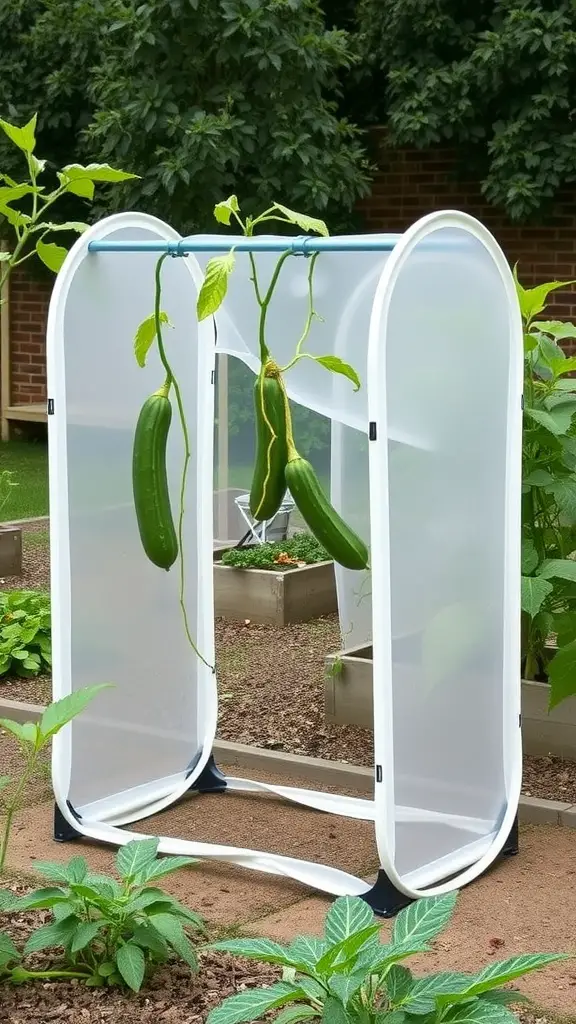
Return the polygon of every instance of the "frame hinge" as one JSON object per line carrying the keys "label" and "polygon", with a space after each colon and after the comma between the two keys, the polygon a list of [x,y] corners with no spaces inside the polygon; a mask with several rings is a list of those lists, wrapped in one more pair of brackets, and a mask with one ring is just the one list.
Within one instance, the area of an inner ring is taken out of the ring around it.
{"label": "frame hinge", "polygon": [[48,398],[47,403],[47,414],[49,415],[53,415],[54,413],[54,401],[52,398]]}
{"label": "frame hinge", "polygon": [[369,440],[374,442],[377,438],[377,426],[375,421],[370,421],[369,426]]}
{"label": "frame hinge", "polygon": [[376,765],[376,782],[381,784],[383,777],[382,765]]}

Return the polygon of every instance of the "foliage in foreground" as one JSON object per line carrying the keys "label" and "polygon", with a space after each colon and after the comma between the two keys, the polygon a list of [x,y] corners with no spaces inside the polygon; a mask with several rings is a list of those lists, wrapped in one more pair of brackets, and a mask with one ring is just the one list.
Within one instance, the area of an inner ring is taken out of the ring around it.
{"label": "foliage in foreground", "polygon": [[40,132],[48,157],[58,165],[72,151],[74,160],[109,160],[136,169],[143,179],[121,197],[107,194],[98,211],[133,207],[164,217],[184,233],[209,228],[213,204],[241,179],[249,211],[258,208],[280,194],[293,205],[304,204],[323,210],[330,205],[349,211],[368,189],[368,167],[358,129],[338,114],[339,74],[355,61],[348,35],[337,29],[326,30],[320,0],[193,0],[104,0],[97,4],[79,0],[54,0],[49,5],[33,0],[0,0],[0,20],[10,44],[2,48],[3,72],[0,84],[0,106],[25,120],[41,105]]}
{"label": "foliage in foreground", "polygon": [[50,599],[46,593],[34,591],[9,591],[0,593],[0,677],[12,673],[24,677],[32,677],[51,668],[51,630]]}
{"label": "foliage in foreground", "polygon": [[263,544],[256,544],[242,548],[234,548],[224,553],[221,560],[221,564],[238,568],[257,568],[274,570],[289,569],[297,567],[298,563],[313,564],[329,560],[330,556],[314,536],[308,533],[299,533],[290,538],[279,542],[267,542]]}
{"label": "foliage in foreground", "polygon": [[519,992],[502,987],[518,978],[557,960],[566,959],[565,954],[529,954],[491,963],[476,974],[447,971],[416,977],[402,962],[410,956],[430,950],[430,943],[449,923],[458,893],[418,900],[397,916],[389,944],[382,944],[378,933],[380,928],[367,904],[359,898],[345,897],[336,900],[327,914],[323,938],[298,937],[288,947],[266,939],[236,939],[217,943],[211,948],[283,967],[283,979],[270,987],[249,989],[227,999],[209,1014],[207,1024],[236,1024],[260,1020],[270,1011],[283,1009],[275,1019],[278,1024],[291,1024],[316,1018],[328,1024],[515,1024],[516,1018],[507,1007],[523,1000]]}
{"label": "foliage in foreground", "polygon": [[105,684],[81,689],[48,706],[37,723],[27,722],[22,724],[8,719],[0,719],[0,728],[10,733],[18,742],[23,759],[23,767],[20,777],[13,778],[9,776],[0,776],[0,801],[5,817],[0,844],[0,873],[5,865],[14,815],[21,806],[26,788],[38,769],[40,755],[46,748],[54,736],[84,710],[99,692],[109,687]]}
{"label": "foliage in foreground", "polygon": [[[46,909],[52,912],[52,920],[32,932],[21,954],[6,936],[0,943],[0,969],[14,983],[45,977],[75,977],[91,986],[124,985],[137,992],[146,978],[155,967],[168,961],[175,954],[196,971],[198,962],[187,932],[202,930],[203,924],[199,917],[153,883],[194,861],[187,857],[157,858],[158,838],[132,840],[120,849],[116,858],[116,867],[120,882],[115,878],[90,872],[83,857],[74,857],[67,864],[39,863],[34,868],[52,884],[20,898],[5,902],[5,909],[12,912]],[[43,950],[61,948],[64,953],[52,970],[30,971],[20,964],[22,957]]]}
{"label": "foliage in foreground", "polygon": [[389,125],[393,142],[402,145],[455,147],[473,172],[482,174],[484,194],[496,205],[503,206],[513,218],[524,218],[548,204],[563,186],[574,182],[574,134],[572,97],[576,88],[575,9],[572,0],[479,0],[475,3],[460,4],[447,0],[358,0],[358,15],[364,62],[371,68],[371,97],[363,90],[364,112],[371,107],[374,120]]}
{"label": "foliage in foreground", "polygon": [[[568,357],[560,346],[564,340],[576,338],[576,325],[540,319],[551,292],[572,282],[551,282],[529,289],[517,286],[524,327],[525,358],[522,523],[522,560],[523,674],[526,679],[549,680],[551,708],[576,692],[576,380],[572,375],[576,370],[576,356]],[[551,636],[558,643],[556,652],[548,646]]]}

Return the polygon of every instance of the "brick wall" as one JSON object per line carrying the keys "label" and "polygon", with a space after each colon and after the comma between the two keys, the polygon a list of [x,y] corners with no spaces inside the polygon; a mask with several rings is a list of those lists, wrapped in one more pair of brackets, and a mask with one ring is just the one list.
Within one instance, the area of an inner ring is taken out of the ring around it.
{"label": "brick wall", "polygon": [[11,404],[30,404],[46,401],[46,360],[45,337],[48,307],[51,290],[51,281],[40,282],[26,274],[23,267],[16,270],[12,276],[10,286],[10,340],[12,360],[11,375]]}
{"label": "brick wall", "polygon": [[[457,180],[455,161],[449,150],[418,151],[414,150],[389,151],[382,146],[379,158],[379,170],[371,196],[360,204],[368,231],[402,231],[421,216],[439,209],[458,209],[476,216],[493,232],[512,263],[519,262],[519,277],[527,286],[554,279],[576,280],[576,188],[560,196],[552,214],[540,225],[517,225],[488,204],[482,196],[478,183]],[[38,283],[18,271],[13,277],[11,291],[12,390],[11,402],[15,403],[38,402],[46,399],[45,368],[45,328],[50,289],[49,282]],[[562,319],[576,319],[576,290],[567,289],[555,294],[549,315]]]}

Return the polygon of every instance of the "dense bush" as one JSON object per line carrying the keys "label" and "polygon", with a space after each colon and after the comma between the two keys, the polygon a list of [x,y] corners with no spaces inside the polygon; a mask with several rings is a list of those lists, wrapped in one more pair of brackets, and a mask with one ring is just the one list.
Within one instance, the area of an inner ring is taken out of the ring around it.
{"label": "dense bush", "polygon": [[240,186],[247,211],[274,198],[320,212],[348,210],[367,189],[367,168],[358,130],[336,112],[340,75],[354,60],[346,32],[326,28],[318,0],[268,0],[259,4],[249,0],[99,0],[53,0],[49,5],[39,0],[0,0],[2,75],[0,83],[0,110],[21,124],[39,109],[39,144],[50,160],[58,164],[72,160],[123,161],[127,170],[136,170],[143,180],[104,201],[103,209],[139,207],[170,220],[180,229],[190,231],[210,225],[213,203]]}
{"label": "dense bush", "polygon": [[460,0],[359,0],[358,8],[365,64],[370,67],[372,91],[371,118],[389,124],[393,143],[421,145],[455,144],[461,156],[473,159],[473,170],[482,175],[484,192],[491,201],[506,208],[511,216],[519,219],[541,208],[563,185],[576,179],[576,133],[574,129],[572,97],[576,88],[576,9],[570,0],[476,0],[474,4]]}

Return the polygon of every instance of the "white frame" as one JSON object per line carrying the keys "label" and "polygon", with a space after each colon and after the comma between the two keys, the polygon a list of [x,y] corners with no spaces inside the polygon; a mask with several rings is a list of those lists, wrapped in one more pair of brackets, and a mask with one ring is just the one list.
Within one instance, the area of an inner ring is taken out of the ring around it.
{"label": "white frame", "polygon": [[[486,836],[484,822],[458,818],[483,838],[402,878],[395,869],[391,838],[395,820],[432,820],[439,815],[411,808],[394,808],[393,749],[391,702],[391,632],[374,636],[374,715],[385,727],[375,731],[375,763],[383,768],[375,783],[374,800],[339,796],[296,787],[270,785],[246,779],[226,779],[229,790],[270,793],[293,802],[330,813],[374,821],[381,866],[398,890],[410,898],[453,890],[476,878],[498,857],[512,828],[520,794],[521,766],[519,649],[520,625],[520,551],[522,331],[511,272],[497,243],[479,222],[464,214],[449,211],[426,216],[403,235],[384,266],[376,291],[370,328],[368,359],[369,419],[385,424],[386,410],[371,386],[385,352],[379,340],[382,321],[386,319],[393,287],[406,258],[421,240],[440,228],[459,228],[468,231],[486,247],[498,269],[509,299],[512,358],[508,403],[506,543],[505,574],[506,636],[504,674],[509,683],[502,698],[507,809],[499,828]],[[75,272],[87,256],[88,244],[120,229],[145,228],[164,241],[178,241],[180,236],[160,221],[146,215],[131,213],[104,218],[77,241],[58,276],[49,308],[47,349],[49,391],[56,413],[49,416],[52,579],[54,694],[55,700],[71,692],[70,637],[70,570],[65,404],[66,388],[62,340],[65,300]],[[147,817],[176,802],[191,786],[209,760],[216,729],[217,695],[214,677],[206,687],[204,752],[191,778],[184,773],[148,784],[79,809],[79,820],[68,805],[71,764],[71,726],[55,738],[53,749],[53,783],[56,802],[65,820],[80,834],[118,846],[144,835],[119,828],[127,823]],[[201,508],[198,542],[200,558],[199,584],[203,594],[196,628],[202,650],[213,649],[212,625],[205,608],[213,608],[213,527],[212,490],[214,389],[200,386],[216,363],[209,325],[200,325],[199,357],[205,364],[198,376],[197,430],[205,453],[197,479]],[[332,894],[366,895],[372,887],[365,881],[335,868],[262,851],[160,837],[159,851],[215,859],[290,878]],[[372,528],[372,562],[382,570],[372,573],[374,619],[390,624],[388,533]],[[370,506],[375,524],[374,509],[388,515],[386,431],[382,429],[370,444]],[[194,256],[186,260],[194,288],[199,288],[203,276]],[[98,254],[98,258],[113,259],[113,255]]]}

